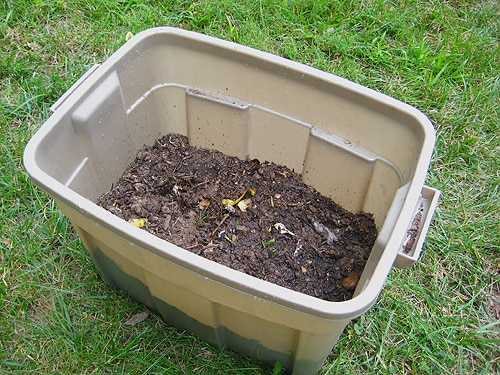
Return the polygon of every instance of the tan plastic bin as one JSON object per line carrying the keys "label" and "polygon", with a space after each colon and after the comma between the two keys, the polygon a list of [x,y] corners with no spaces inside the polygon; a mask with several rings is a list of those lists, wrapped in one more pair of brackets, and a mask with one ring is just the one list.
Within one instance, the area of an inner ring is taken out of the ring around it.
{"label": "tan plastic bin", "polygon": [[[423,185],[435,140],[433,127],[421,112],[392,98],[325,72],[243,46],[179,29],[156,28],[139,33],[101,65],[90,70],[53,107],[54,113],[29,142],[24,155],[25,167],[36,184],[51,195],[74,226],[104,279],[110,284],[128,291],[138,300],[160,313],[166,321],[207,341],[267,361],[279,361],[292,374],[315,374],[319,369],[348,322],[370,308],[375,302],[393,265],[406,266],[417,260],[440,192]],[[171,132],[187,135],[192,145],[217,149],[231,156],[256,158],[285,165],[302,174],[304,181],[353,212],[362,210],[373,213],[379,234],[353,298],[345,302],[329,302],[286,289],[252,277],[200,257],[137,228],[96,205],[96,200],[116,181],[144,144],[151,145],[158,137]],[[416,212],[423,214],[417,242],[410,252],[401,251]]]}

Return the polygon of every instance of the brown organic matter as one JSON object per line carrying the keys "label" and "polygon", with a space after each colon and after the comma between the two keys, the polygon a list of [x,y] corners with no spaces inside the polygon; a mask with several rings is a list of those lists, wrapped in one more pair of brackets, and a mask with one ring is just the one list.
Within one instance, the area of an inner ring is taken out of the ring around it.
{"label": "brown organic matter", "polygon": [[138,152],[137,157],[111,189],[99,199],[99,204],[121,218],[132,222],[155,235],[201,256],[250,275],[308,295],[330,301],[343,301],[351,298],[377,235],[377,231],[371,213],[350,213],[302,182],[300,175],[285,167],[270,162],[254,159],[240,160],[217,151],[191,147],[186,137],[174,133],[157,140],[153,146],[146,146]]}

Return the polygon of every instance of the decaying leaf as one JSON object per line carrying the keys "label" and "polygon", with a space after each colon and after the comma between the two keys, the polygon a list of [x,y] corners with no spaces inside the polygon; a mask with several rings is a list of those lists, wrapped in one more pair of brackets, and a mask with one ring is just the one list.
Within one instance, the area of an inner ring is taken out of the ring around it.
{"label": "decaying leaf", "polygon": [[234,206],[238,205],[238,204],[244,197],[247,193],[249,193],[253,196],[255,195],[255,191],[251,188],[247,188],[240,196],[238,199],[234,200],[228,199],[224,199],[222,200],[222,204],[225,206],[229,205]]}
{"label": "decaying leaf", "polygon": [[210,204],[210,200],[205,198],[202,198],[198,205],[201,210],[203,210],[207,208]]}
{"label": "decaying leaf", "polygon": [[331,245],[334,242],[338,242],[338,239],[336,235],[329,228],[322,224],[317,221],[313,221],[313,226],[316,232],[324,236],[327,240],[327,244]]}
{"label": "decaying leaf", "polygon": [[241,211],[245,212],[247,208],[251,207],[252,202],[251,198],[247,198],[249,199],[244,199],[239,202],[238,202],[237,206]]}
{"label": "decaying leaf", "polygon": [[139,228],[141,228],[145,226],[147,224],[148,220],[147,218],[133,218],[135,219],[130,219],[129,222],[130,223],[135,226]]}
{"label": "decaying leaf", "polygon": [[137,314],[136,314],[129,319],[123,323],[123,325],[128,326],[134,326],[142,322],[150,316],[150,312],[146,310]]}
{"label": "decaying leaf", "polygon": [[274,223],[274,228],[280,232],[280,234],[291,234],[289,235],[295,236],[295,234],[286,228],[284,224],[282,223],[276,223],[275,225]]}

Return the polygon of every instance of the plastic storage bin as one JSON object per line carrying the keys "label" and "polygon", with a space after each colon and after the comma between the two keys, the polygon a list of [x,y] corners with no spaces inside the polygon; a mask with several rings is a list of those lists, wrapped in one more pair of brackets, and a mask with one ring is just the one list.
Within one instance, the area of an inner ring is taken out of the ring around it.
{"label": "plastic storage bin", "polygon": [[[333,75],[257,50],[187,31],[170,28],[156,28],[139,33],[101,65],[90,69],[53,107],[53,114],[28,143],[24,156],[25,168],[35,183],[53,197],[75,228],[105,281],[114,286],[129,291],[133,297],[160,313],[166,321],[207,341],[265,361],[279,361],[293,374],[313,374],[318,371],[346,325],[374,304],[393,265],[406,266],[417,260],[440,192],[423,186],[435,139],[433,126],[421,112],[392,98]],[[274,285],[207,260],[139,229],[99,207],[95,202],[119,177],[141,147],[170,132],[187,135],[192,145],[217,149],[231,156],[258,158],[285,165],[302,174],[304,181],[353,212],[362,210],[373,213],[379,232],[376,242],[352,299],[344,302],[328,302]],[[417,210],[422,214],[419,236],[410,252],[403,252],[402,247]]]}

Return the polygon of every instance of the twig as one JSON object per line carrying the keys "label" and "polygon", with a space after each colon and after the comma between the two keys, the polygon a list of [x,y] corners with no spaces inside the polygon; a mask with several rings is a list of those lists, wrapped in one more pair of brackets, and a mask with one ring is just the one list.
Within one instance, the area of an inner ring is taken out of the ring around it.
{"label": "twig", "polygon": [[230,215],[228,212],[221,220],[215,229],[212,231],[211,236],[212,237],[214,236],[217,231],[220,227]]}
{"label": "twig", "polygon": [[187,155],[185,156],[179,160],[175,167],[174,166],[173,173],[175,173],[176,172],[181,163],[185,161],[185,160],[190,158],[193,156],[191,155]]}

